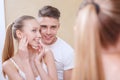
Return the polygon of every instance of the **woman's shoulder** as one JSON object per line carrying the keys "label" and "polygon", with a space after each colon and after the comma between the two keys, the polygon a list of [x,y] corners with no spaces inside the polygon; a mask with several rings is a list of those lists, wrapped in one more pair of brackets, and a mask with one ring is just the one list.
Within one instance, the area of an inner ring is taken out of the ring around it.
{"label": "woman's shoulder", "polygon": [[12,70],[16,70],[15,66],[13,64],[10,59],[12,58],[9,59],[2,63],[2,68],[5,73],[8,72]]}
{"label": "woman's shoulder", "polygon": [[11,66],[11,62],[9,58],[7,61],[6,59],[6,61],[2,63],[2,67],[3,69],[8,67]]}
{"label": "woman's shoulder", "polygon": [[19,74],[17,67],[15,65],[14,60],[15,59],[11,58],[9,59],[4,62],[3,62],[2,66],[3,72],[6,78],[11,78],[11,80],[19,80],[17,79],[22,80],[21,76]]}

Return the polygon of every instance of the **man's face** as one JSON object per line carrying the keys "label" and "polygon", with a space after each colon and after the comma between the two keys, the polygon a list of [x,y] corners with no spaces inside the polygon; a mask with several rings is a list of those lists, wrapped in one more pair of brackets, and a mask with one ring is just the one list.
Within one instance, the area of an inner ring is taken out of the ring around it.
{"label": "man's face", "polygon": [[47,45],[49,45],[53,44],[56,40],[57,39],[56,36],[59,26],[59,20],[51,17],[40,17],[38,20],[40,24],[41,32],[40,31],[41,34],[42,42]]}

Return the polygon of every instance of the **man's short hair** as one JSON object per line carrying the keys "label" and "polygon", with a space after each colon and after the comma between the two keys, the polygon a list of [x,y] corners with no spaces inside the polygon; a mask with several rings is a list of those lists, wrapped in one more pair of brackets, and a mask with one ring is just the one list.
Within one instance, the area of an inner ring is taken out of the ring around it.
{"label": "man's short hair", "polygon": [[46,5],[48,6],[45,6],[39,10],[38,15],[38,17],[51,17],[59,20],[60,15],[60,11],[56,8],[52,6]]}

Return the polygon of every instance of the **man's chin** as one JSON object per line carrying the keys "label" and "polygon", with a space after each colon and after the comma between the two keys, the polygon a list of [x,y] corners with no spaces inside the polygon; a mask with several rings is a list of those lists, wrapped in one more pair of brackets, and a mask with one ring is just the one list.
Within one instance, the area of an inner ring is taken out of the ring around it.
{"label": "man's chin", "polygon": [[49,45],[53,44],[52,43],[51,41],[44,41],[44,44]]}
{"label": "man's chin", "polygon": [[50,45],[54,42],[53,41],[52,39],[47,40],[49,39],[42,39],[42,43],[46,45]]}

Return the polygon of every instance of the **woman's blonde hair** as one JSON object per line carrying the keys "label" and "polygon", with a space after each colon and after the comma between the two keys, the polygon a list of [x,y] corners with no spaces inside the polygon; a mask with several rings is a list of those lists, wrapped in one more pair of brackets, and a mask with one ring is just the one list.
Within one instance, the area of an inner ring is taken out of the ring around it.
{"label": "woman's blonde hair", "polygon": [[81,5],[77,18],[75,28],[75,63],[75,67],[73,71],[73,75],[72,80],[105,80],[103,66],[102,67],[102,62],[100,52],[101,47],[108,49],[109,45],[115,45],[117,42],[120,35],[120,0],[84,0],[84,1]]}
{"label": "woman's blonde hair", "polygon": [[10,58],[14,55],[14,44],[13,39],[17,39],[16,40],[18,39],[16,34],[16,30],[22,30],[22,29],[24,25],[24,21],[26,20],[35,19],[34,17],[26,15],[24,15],[15,20],[12,24],[7,27],[6,33],[5,42],[2,55],[2,63],[9,59]]}

